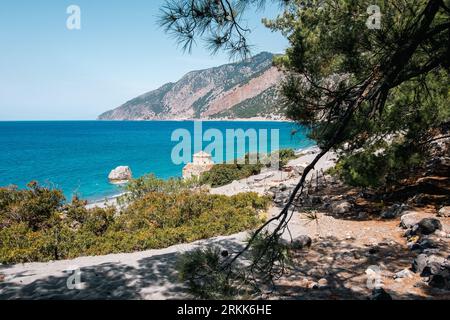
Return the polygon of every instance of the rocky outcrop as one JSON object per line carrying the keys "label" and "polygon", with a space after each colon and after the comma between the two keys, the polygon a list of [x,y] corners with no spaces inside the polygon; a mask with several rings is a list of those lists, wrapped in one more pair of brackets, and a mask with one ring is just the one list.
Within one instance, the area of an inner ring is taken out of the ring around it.
{"label": "rocky outcrop", "polygon": [[132,179],[132,174],[131,169],[127,166],[120,166],[112,170],[108,176],[109,181],[112,183],[125,183],[130,180]]}
{"label": "rocky outcrop", "polygon": [[412,266],[412,270],[416,273],[420,274],[421,277],[426,277],[426,280],[430,286],[442,289],[446,289],[450,288],[450,263],[448,259],[440,256],[435,255],[419,254],[414,260]]}
{"label": "rocky outcrop", "polygon": [[246,61],[224,65],[214,68],[191,72],[185,75],[182,79],[175,83],[168,83],[156,90],[149,92],[127,102],[118,108],[104,113],[97,118],[101,120],[152,120],[214,118],[249,118],[254,117],[277,118],[282,114],[278,98],[278,85],[282,77],[282,73],[272,66],[273,54],[263,52]]}

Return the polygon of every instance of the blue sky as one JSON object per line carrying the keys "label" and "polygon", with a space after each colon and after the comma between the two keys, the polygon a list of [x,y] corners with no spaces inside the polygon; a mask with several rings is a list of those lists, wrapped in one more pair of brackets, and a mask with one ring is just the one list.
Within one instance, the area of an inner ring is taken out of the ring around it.
{"label": "blue sky", "polygon": [[[116,107],[140,94],[155,89],[165,83],[177,80],[187,72],[219,65],[229,62],[225,54],[213,56],[198,43],[191,54],[184,53],[176,46],[175,41],[161,30],[156,23],[163,0],[16,0],[2,0],[0,7],[0,120],[82,120],[95,119],[98,114]],[[255,47],[253,52],[266,51],[277,53],[283,52],[288,43],[280,34],[270,32],[261,23],[261,17],[275,17],[280,8],[273,6],[259,12],[248,13],[245,19],[253,31],[249,38]],[[69,31],[66,27],[67,7],[74,4],[81,8],[82,29]]]}

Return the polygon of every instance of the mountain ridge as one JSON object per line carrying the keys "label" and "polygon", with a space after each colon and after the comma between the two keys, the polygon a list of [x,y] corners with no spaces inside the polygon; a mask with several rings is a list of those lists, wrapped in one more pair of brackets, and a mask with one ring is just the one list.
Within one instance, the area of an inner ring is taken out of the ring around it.
{"label": "mountain ridge", "polygon": [[247,60],[226,64],[208,69],[196,70],[186,73],[179,81],[167,83],[156,89],[145,93],[133,99],[114,109],[107,111],[99,116],[98,120],[163,120],[252,118],[256,117],[272,119],[282,118],[282,112],[279,101],[278,86],[282,78],[282,74],[272,63],[274,55],[268,52],[262,52]]}

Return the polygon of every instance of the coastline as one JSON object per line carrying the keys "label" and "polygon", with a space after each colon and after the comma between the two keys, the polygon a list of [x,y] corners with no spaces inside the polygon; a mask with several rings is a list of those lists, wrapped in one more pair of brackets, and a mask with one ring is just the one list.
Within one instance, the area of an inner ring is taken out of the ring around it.
{"label": "coastline", "polygon": [[232,118],[234,119],[226,118],[207,118],[203,119],[195,118],[183,118],[175,119],[177,118],[167,119],[100,119],[90,120],[92,121],[109,122],[107,121],[118,122],[151,122],[155,121],[168,122],[276,122],[297,123],[294,121],[286,118],[276,119],[260,117],[254,117],[250,118]]}
{"label": "coastline", "polygon": [[[317,152],[319,148],[315,145],[304,148],[295,149],[295,152],[298,158],[289,161],[288,166],[306,166],[308,161],[311,161]],[[122,192],[113,196],[105,197],[98,199],[88,200],[87,208],[89,209],[97,207],[102,208],[109,206],[119,206],[117,199],[126,194],[126,192]],[[212,189],[212,193],[221,193],[221,189],[226,194],[231,193],[227,190],[234,184],[230,184],[219,188]],[[259,179],[257,178],[264,175],[268,173],[261,172],[260,174],[254,175],[242,180],[248,181],[254,179]],[[324,166],[320,163],[319,165],[319,169],[327,169],[331,164]],[[242,188],[237,188],[242,192],[247,192]],[[236,185],[233,187],[236,189]],[[239,183],[239,181],[236,182]]]}
{"label": "coastline", "polygon": [[[0,127],[2,151],[0,158],[3,164],[0,179],[0,186],[15,185],[24,190],[28,183],[34,180],[45,186],[61,190],[68,202],[75,195],[91,204],[104,202],[113,199],[123,192],[121,188],[111,185],[105,177],[115,167],[128,164],[137,178],[151,172],[163,179],[181,176],[181,166],[172,163],[170,157],[171,147],[177,143],[170,141],[170,135],[177,129],[185,129],[192,133],[195,123],[185,121],[200,121],[196,119],[162,121],[125,121],[121,124],[116,121],[76,120],[56,121],[24,121],[3,123]],[[307,130],[282,120],[259,118],[243,119],[239,118],[223,121],[219,119],[204,119],[203,129],[215,128],[224,133],[229,129],[251,129],[260,130],[276,128],[280,130],[280,144],[278,149],[290,148],[297,149],[311,146],[315,143],[306,138]],[[15,134],[15,145],[8,148],[8,138]],[[299,133],[292,139],[293,129]],[[13,163],[11,159],[17,159],[18,163]]]}

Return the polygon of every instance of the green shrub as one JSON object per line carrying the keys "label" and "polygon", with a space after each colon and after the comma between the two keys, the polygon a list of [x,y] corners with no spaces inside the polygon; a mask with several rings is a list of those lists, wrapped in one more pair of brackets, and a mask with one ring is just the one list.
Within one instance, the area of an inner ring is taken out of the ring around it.
{"label": "green shrub", "polygon": [[199,249],[188,252],[183,255],[178,262],[177,268],[179,272],[180,280],[187,283],[190,293],[196,297],[202,299],[216,299],[233,298],[236,292],[233,287],[227,272],[229,271],[223,269],[222,260],[220,249],[216,248],[208,248],[203,250]]}
{"label": "green shrub", "polygon": [[[183,186],[179,189],[170,187],[173,192],[150,192],[136,199],[120,212],[113,208],[99,208],[87,209],[85,201],[74,198],[72,202],[64,205],[60,200],[59,192],[35,186],[33,190],[20,191],[15,188],[7,188],[1,189],[2,226],[0,230],[0,263],[11,263],[68,259],[89,255],[98,255],[161,248],[176,244],[222,235],[227,235],[254,228],[262,222],[261,211],[267,210],[270,201],[254,193],[242,194],[231,197],[210,194],[199,191],[188,191]],[[20,208],[20,219],[13,220],[15,211],[11,212],[12,208]],[[163,190],[167,191],[168,186],[162,186]],[[41,203],[49,198],[50,203]],[[35,205],[25,206],[30,203]]]}
{"label": "green shrub", "polygon": [[55,258],[54,245],[54,240],[52,237],[50,232],[40,231],[34,231],[30,229],[27,223],[15,223],[0,230],[0,262],[8,264],[12,263],[21,262],[46,261],[52,260]]}
{"label": "green shrub", "polygon": [[297,157],[294,150],[292,149],[283,149],[279,150],[279,166],[280,168],[286,166],[290,160],[296,159]]}
{"label": "green shrub", "polygon": [[426,155],[422,150],[415,148],[411,145],[405,144],[393,143],[389,145],[383,144],[377,153],[376,146],[350,155],[341,157],[337,165],[330,172],[342,178],[344,182],[350,185],[364,187],[375,187],[388,186],[393,183],[398,182],[401,178],[406,177],[415,169],[423,165]]}
{"label": "green shrub", "polygon": [[187,190],[197,185],[197,179],[191,179],[171,178],[167,180],[163,180],[158,178],[153,174],[149,174],[139,178],[131,180],[124,188],[125,194],[118,199],[123,203],[127,203],[143,197],[147,194],[152,192],[167,193],[179,192],[183,190]]}
{"label": "green shrub", "polygon": [[[200,184],[210,185],[212,187],[220,187],[231,183],[236,180],[241,180],[260,173],[262,168],[264,167],[262,163],[267,163],[265,167],[271,167],[272,162],[270,157],[273,157],[275,153],[271,153],[267,161],[263,161],[262,159],[263,155],[258,155],[257,158],[256,164],[250,164],[250,154],[246,155],[242,165],[237,161],[233,164],[215,164],[210,171],[204,173],[200,178]],[[289,160],[295,159],[296,157],[294,150],[290,149],[280,149],[278,153],[279,168],[286,166]]]}
{"label": "green shrub", "polygon": [[261,170],[262,166],[259,164],[249,165],[251,164],[218,164],[213,166],[211,170],[203,174],[200,179],[201,184],[205,184],[209,185],[213,187],[218,187],[226,185],[234,181],[246,178],[252,175],[259,174]]}
{"label": "green shrub", "polygon": [[272,285],[273,279],[282,274],[285,267],[292,264],[292,258],[288,244],[281,241],[279,236],[273,236],[267,230],[254,237],[249,249],[244,258],[246,261],[243,265],[238,259],[232,269],[229,264],[231,256],[227,255],[223,255],[220,249],[216,247],[209,247],[205,249],[199,249],[193,250],[184,254],[178,259],[177,266],[179,273],[180,280],[186,284],[190,293],[196,298],[203,299],[248,299],[260,292],[258,287],[255,285],[255,281]]}
{"label": "green shrub", "polygon": [[17,223],[26,223],[31,229],[36,230],[43,228],[62,207],[65,199],[61,191],[42,187],[37,182],[32,182],[27,185],[27,189],[21,190],[15,187],[0,188],[0,227],[5,227]]}

